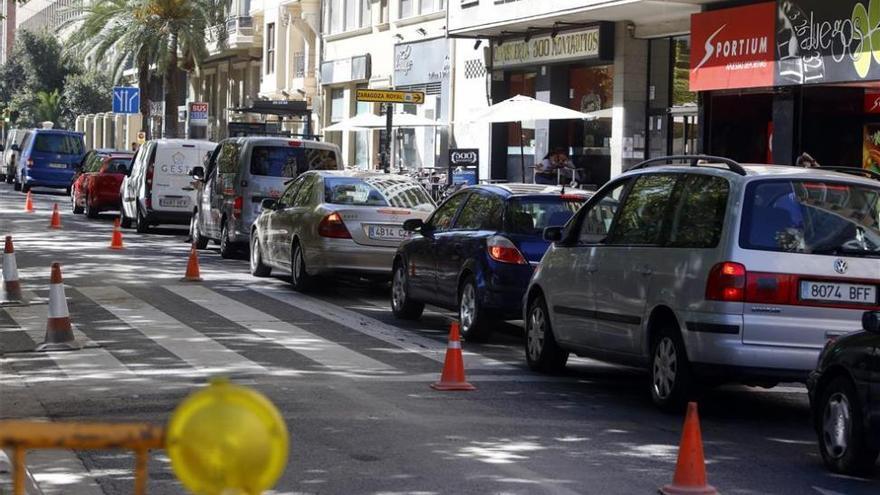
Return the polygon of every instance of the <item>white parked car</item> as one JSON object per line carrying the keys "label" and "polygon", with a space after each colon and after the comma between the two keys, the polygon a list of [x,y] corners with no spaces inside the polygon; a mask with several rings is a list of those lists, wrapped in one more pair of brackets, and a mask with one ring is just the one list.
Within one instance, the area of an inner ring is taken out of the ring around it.
{"label": "white parked car", "polygon": [[152,225],[165,224],[189,225],[196,198],[190,174],[194,166],[202,166],[206,157],[213,153],[217,143],[201,140],[159,139],[149,141],[140,147],[133,160],[132,166],[121,187],[122,206],[122,226],[128,228],[135,224],[139,233],[147,232]]}

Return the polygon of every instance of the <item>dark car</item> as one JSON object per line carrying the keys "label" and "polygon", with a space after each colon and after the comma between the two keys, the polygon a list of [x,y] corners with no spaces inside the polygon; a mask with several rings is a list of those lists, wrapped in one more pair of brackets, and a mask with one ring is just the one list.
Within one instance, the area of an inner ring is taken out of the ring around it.
{"label": "dark car", "polygon": [[94,150],[87,153],[76,172],[71,190],[71,197],[72,213],[77,214],[86,213],[88,217],[95,218],[101,211],[110,210],[119,210],[121,206],[120,186],[130,168],[133,156],[131,152],[108,150]]}
{"label": "dark car", "polygon": [[520,319],[522,299],[534,269],[550,245],[541,236],[545,227],[564,225],[591,194],[584,191],[530,184],[506,184],[502,185],[482,185],[465,188],[446,199],[426,222],[416,219],[406,222],[404,228],[418,234],[400,245],[394,263],[391,304],[396,317],[404,319],[420,318],[426,303],[459,311],[462,337],[473,341],[486,339],[491,332],[495,320]]}
{"label": "dark car", "polygon": [[873,467],[880,452],[880,311],[871,311],[864,314],[862,319],[864,331],[854,333],[829,341],[820,356],[817,368],[810,376],[807,382],[815,427],[819,438],[820,452],[827,467],[834,472],[848,474],[864,473]]}
{"label": "dark car", "polygon": [[30,131],[20,147],[16,145],[12,149],[20,154],[17,164],[16,176],[14,180],[14,188],[23,192],[27,192],[33,187],[63,188],[69,191],[76,168],[85,154],[83,133],[63,130],[49,129],[36,129]]}

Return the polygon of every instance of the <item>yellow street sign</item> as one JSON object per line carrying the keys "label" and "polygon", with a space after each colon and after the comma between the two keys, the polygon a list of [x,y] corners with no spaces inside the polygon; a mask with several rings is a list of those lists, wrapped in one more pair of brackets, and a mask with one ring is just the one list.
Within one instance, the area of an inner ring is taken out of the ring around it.
{"label": "yellow street sign", "polygon": [[366,102],[393,103],[422,104],[425,102],[425,93],[416,91],[400,91],[386,90],[358,89],[356,95],[357,101]]}
{"label": "yellow street sign", "polygon": [[170,418],[166,431],[166,446],[174,472],[186,488],[195,494],[215,495],[230,493],[258,494],[274,486],[286,467],[288,452],[288,434],[286,425],[277,408],[263,395],[251,389],[233,385],[224,380],[213,380],[210,386],[192,394],[178,406]]}
{"label": "yellow street sign", "polygon": [[143,145],[145,143],[146,139],[146,135],[145,131],[139,131],[137,134],[137,142],[139,145]]}

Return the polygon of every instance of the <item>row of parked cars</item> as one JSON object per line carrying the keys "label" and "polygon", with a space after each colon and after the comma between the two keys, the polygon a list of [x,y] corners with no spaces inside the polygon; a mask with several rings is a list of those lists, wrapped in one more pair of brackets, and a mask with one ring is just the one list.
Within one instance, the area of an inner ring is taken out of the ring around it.
{"label": "row of parked cars", "polygon": [[[527,184],[478,185],[459,190],[436,206],[424,189],[408,177],[382,173],[345,171],[332,144],[277,138],[231,138],[216,144],[202,141],[154,140],[140,148],[123,174],[119,154],[94,152],[74,182],[72,204],[89,211],[89,198],[96,198],[95,211],[111,207],[89,188],[103,174],[121,176],[99,182],[117,188],[125,225],[143,231],[158,223],[189,223],[192,240],[201,249],[214,240],[225,258],[249,252],[251,274],[263,277],[275,270],[289,273],[294,289],[304,291],[341,274],[391,281],[390,307],[399,319],[419,318],[426,304],[457,310],[466,341],[487,340],[500,320],[523,319],[525,358],[532,370],[559,373],[571,354],[648,369],[651,399],[663,410],[677,410],[702,386],[732,381],[768,387],[784,381],[807,381],[824,460],[834,471],[856,472],[874,464],[880,445],[880,351],[876,324],[880,301],[880,183],[868,173],[740,164],[713,156],[652,159],[615,178],[596,193]],[[866,332],[850,336],[863,323]]]}

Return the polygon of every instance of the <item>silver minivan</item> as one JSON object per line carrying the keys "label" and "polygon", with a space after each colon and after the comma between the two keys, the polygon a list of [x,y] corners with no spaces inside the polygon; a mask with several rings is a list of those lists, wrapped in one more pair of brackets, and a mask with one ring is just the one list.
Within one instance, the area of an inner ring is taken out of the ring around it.
{"label": "silver minivan", "polygon": [[655,403],[663,409],[676,409],[686,401],[695,383],[731,381],[770,387],[781,381],[803,381],[815,366],[820,350],[832,338],[858,329],[863,312],[880,308],[880,184],[853,168],[852,174],[783,166],[742,166],[730,160],[708,157],[686,157],[691,166],[665,165],[679,158],[648,161],[605,185],[564,228],[547,228],[545,238],[554,241],[534,275],[524,301],[526,326],[525,353],[530,368],[546,371],[562,369],[570,353],[606,361],[647,367],[650,372],[650,392]]}
{"label": "silver minivan", "polygon": [[190,236],[197,248],[204,249],[210,240],[219,243],[221,257],[228,258],[234,256],[236,252],[249,248],[251,225],[260,214],[262,199],[278,199],[290,181],[307,170],[343,170],[338,147],[329,143],[280,137],[240,137],[223,140],[204,167],[196,167],[193,171],[198,201],[191,209]]}

